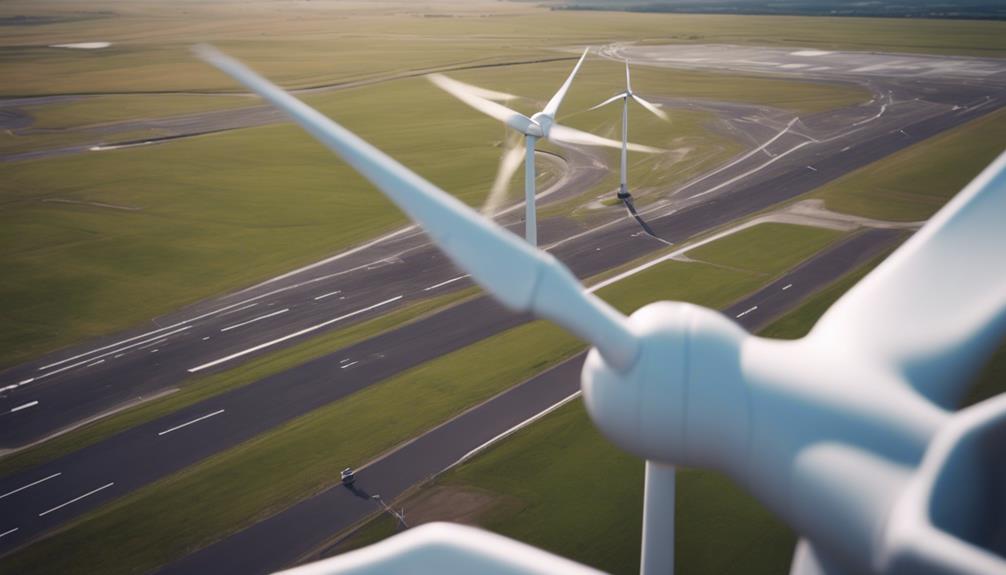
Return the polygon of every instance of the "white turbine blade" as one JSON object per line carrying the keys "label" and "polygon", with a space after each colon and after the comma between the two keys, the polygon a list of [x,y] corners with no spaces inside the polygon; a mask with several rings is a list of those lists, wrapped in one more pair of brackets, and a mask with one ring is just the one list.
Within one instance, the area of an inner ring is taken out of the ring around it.
{"label": "white turbine blade", "polygon": [[[622,142],[606,138],[566,126],[555,124],[551,128],[548,138],[554,140],[567,143],[609,147],[621,149]],[[646,153],[659,153],[663,151],[661,149],[644,145],[628,143],[627,150]]]}
{"label": "white turbine blade", "polygon": [[575,76],[586,57],[590,48],[587,47],[563,84],[546,105],[543,111],[544,114],[554,119],[558,109]]}
{"label": "white turbine blade", "polygon": [[473,108],[485,114],[504,122],[509,126],[525,134],[536,135],[541,135],[541,128],[529,118],[519,113],[480,95],[485,93],[485,89],[469,85],[439,74],[432,74],[428,76],[429,80],[442,89]]}
{"label": "white turbine blade", "polygon": [[482,98],[498,102],[502,102],[519,99],[519,96],[468,84],[463,83],[471,93]]}
{"label": "white turbine blade", "polygon": [[903,375],[919,391],[936,403],[949,407],[959,399],[974,372],[1000,342],[1006,330],[1006,238],[1002,225],[1006,214],[1006,152],[980,174],[897,251],[845,295],[820,320],[809,337],[822,339],[824,345],[850,346],[866,360],[889,366],[892,371]]}
{"label": "white turbine blade", "polygon": [[510,181],[516,171],[522,163],[525,155],[523,146],[518,141],[517,145],[505,144],[505,149],[500,161],[500,165],[486,202],[482,209],[482,213],[488,217],[492,217],[499,209],[505,200]]}
{"label": "white turbine blade", "polygon": [[668,120],[668,117],[666,113],[654,104],[649,102],[635,94],[629,94],[632,98],[646,109],[663,120]]}
{"label": "white turbine blade", "polygon": [[632,94],[630,74],[629,68],[629,64],[628,60],[625,61],[626,83],[626,89],[627,93]]}
{"label": "white turbine blade", "polygon": [[629,94],[625,93],[620,93],[588,109],[587,111],[589,111],[597,109],[624,98]]}
{"label": "white turbine blade", "polygon": [[436,244],[481,285],[511,309],[532,312],[541,317],[554,321],[595,346],[608,363],[616,369],[627,370],[634,364],[640,345],[639,341],[628,328],[624,316],[583,288],[566,267],[549,254],[537,250],[400,164],[379,150],[255,73],[237,61],[208,46],[197,48],[199,55],[284,112],[376,186],[424,229]]}

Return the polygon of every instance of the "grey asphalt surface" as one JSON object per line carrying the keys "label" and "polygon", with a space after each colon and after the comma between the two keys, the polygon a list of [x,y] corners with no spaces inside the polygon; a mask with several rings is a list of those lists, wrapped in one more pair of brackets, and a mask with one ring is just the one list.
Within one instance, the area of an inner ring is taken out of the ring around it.
{"label": "grey asphalt surface", "polygon": [[[336,534],[381,510],[369,495],[378,494],[389,502],[409,488],[439,473],[488,441],[572,395],[578,391],[584,352],[428,432],[359,471],[354,489],[336,485],[240,532],[171,564],[157,573],[164,575],[199,573],[240,574],[269,573],[289,566],[326,543]],[[727,308],[724,312],[729,318],[757,305],[757,310],[737,318],[737,322],[750,330],[755,330],[793,308],[806,297],[893,246],[904,233],[877,229],[853,235],[798,266],[771,284]]]}
{"label": "grey asphalt surface", "polygon": [[[145,332],[140,329],[76,347],[0,373],[0,421],[0,446],[15,447],[132,399],[171,388],[187,376],[191,368],[400,295],[404,298],[345,321],[360,320],[429,294],[426,289],[462,275],[417,232],[410,230],[392,239],[307,270],[158,319],[157,326],[178,325],[119,345],[110,345]],[[0,479],[0,495],[58,473],[42,483],[0,499],[0,533],[17,526],[18,531],[0,537],[0,553],[109,500],[254,435],[404,369],[512,327],[525,319],[507,314],[487,300],[475,300],[462,316],[452,309],[416,324],[418,332],[397,331],[376,342],[371,340],[180,411],[43,466]],[[872,119],[884,105],[879,98],[874,104],[796,120],[770,115],[749,122],[762,141],[775,132],[773,143],[699,182],[686,183],[669,201],[639,208],[641,214],[660,237],[674,243],[791,199],[841,175],[930,136],[1001,107],[1006,101],[1001,89],[992,85],[990,101],[969,107],[954,103],[954,86],[946,84],[927,100],[910,100],[899,110]],[[620,217],[550,250],[580,277],[589,277],[665,246],[642,233],[633,219]],[[543,244],[558,241],[585,230],[566,219],[551,219],[541,223]],[[605,171],[586,156],[567,186],[574,189]],[[111,486],[41,517],[37,514],[113,482]],[[157,433],[221,410],[219,414],[163,436]],[[462,279],[433,290],[437,294],[465,286],[469,280]],[[960,98],[974,98],[974,86],[965,86]],[[253,354],[205,371],[230,367]],[[206,313],[213,315],[193,322],[183,320]],[[320,383],[345,380],[345,387]],[[300,341],[296,337],[269,350]],[[35,400],[36,406],[11,411]],[[246,326],[220,331],[259,318]],[[326,330],[344,326],[338,321]],[[343,364],[358,361],[343,371]]]}

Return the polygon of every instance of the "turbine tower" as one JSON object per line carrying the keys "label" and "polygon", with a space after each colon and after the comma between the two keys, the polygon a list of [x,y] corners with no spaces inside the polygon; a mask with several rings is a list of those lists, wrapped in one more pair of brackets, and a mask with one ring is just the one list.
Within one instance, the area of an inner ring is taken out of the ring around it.
{"label": "turbine tower", "polygon": [[[724,471],[801,534],[790,573],[980,574],[1006,572],[1006,512],[1002,505],[1006,468],[1000,451],[1006,432],[1006,394],[956,412],[952,407],[1006,332],[1006,270],[1000,264],[1006,245],[1001,219],[1006,210],[1006,154],[1002,155],[893,254],[837,302],[802,340],[782,341],[756,337],[716,311],[681,302],[659,302],[645,306],[627,318],[588,291],[551,255],[533,248],[370,145],[237,62],[205,47],[202,56],[286,113],[368,179],[422,227],[445,253],[507,307],[554,321],[593,345],[583,368],[581,383],[588,414],[609,440],[657,466],[684,465]],[[487,540],[500,540],[457,531],[423,542],[419,534],[303,568],[301,573],[368,572],[407,563],[413,572],[435,572],[445,566],[480,565],[482,573],[538,572],[519,543],[506,548],[513,554],[494,552]],[[670,572],[667,553],[649,553],[653,547],[673,548],[666,520],[644,521],[643,573]],[[647,481],[646,510],[666,500],[664,492],[653,501]]]}
{"label": "turbine tower", "polygon": [[663,120],[668,121],[667,114],[655,105],[647,101],[632,91],[628,59],[625,63],[626,87],[625,91],[616,95],[589,109],[594,110],[621,99],[623,103],[622,118],[622,143],[620,161],[620,185],[617,197],[623,201],[631,197],[627,187],[627,154],[628,142],[627,138],[628,124],[628,103],[631,98],[646,109]]}
{"label": "turbine tower", "polygon": [[[537,234],[535,200],[535,173],[534,154],[537,141],[542,138],[560,142],[619,148],[624,147],[622,143],[555,123],[555,115],[573,80],[589,52],[589,46],[584,51],[568,77],[542,110],[529,117],[506,107],[494,101],[508,95],[466,84],[439,74],[433,74],[428,77],[436,85],[478,111],[497,119],[524,136],[525,140],[524,160],[525,168],[525,240],[532,246],[537,246]],[[500,203],[500,197],[505,191],[511,175],[519,167],[520,157],[514,149],[504,150],[501,166],[487,204],[489,210]],[[636,151],[656,153],[658,149],[645,146],[629,145]]]}

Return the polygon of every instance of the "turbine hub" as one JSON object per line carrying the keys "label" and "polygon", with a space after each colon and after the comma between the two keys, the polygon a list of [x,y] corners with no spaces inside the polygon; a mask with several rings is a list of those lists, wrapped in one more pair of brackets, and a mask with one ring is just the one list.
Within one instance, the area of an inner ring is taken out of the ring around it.
{"label": "turbine hub", "polygon": [[747,332],[718,312],[690,304],[677,302],[659,302],[642,307],[630,317],[630,329],[641,339],[640,355],[631,370],[622,373],[606,365],[597,350],[591,350],[583,368],[581,380],[584,400],[591,418],[607,437],[622,448],[646,459],[677,465],[700,466],[722,469],[743,459],[747,443],[749,417],[746,392],[740,366],[740,349]]}
{"label": "turbine hub", "polygon": [[[549,115],[543,112],[538,112],[531,117],[531,120],[540,126],[542,133],[537,137],[548,137],[551,127],[555,120]],[[530,135],[536,135],[535,133]]]}

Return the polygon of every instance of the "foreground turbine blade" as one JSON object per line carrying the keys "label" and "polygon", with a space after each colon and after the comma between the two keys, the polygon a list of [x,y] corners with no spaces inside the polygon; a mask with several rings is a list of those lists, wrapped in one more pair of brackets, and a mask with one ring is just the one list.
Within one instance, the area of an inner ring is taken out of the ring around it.
{"label": "foreground turbine blade", "polygon": [[628,329],[624,316],[596,297],[585,291],[569,270],[549,254],[531,248],[514,235],[479,215],[466,205],[409,170],[382,152],[233,59],[210,47],[204,46],[197,49],[199,55],[284,112],[376,186],[423,228],[437,245],[480,284],[511,309],[531,312],[554,321],[594,345],[609,364],[620,370],[627,370],[634,364],[641,343]]}
{"label": "foreground turbine blade", "polygon": [[486,91],[485,89],[470,85],[439,74],[432,74],[428,76],[429,80],[442,89],[473,108],[485,114],[504,122],[509,126],[527,135],[541,135],[541,128],[528,117],[482,96]]}
{"label": "foreground turbine blade", "polygon": [[542,112],[546,115],[554,119],[559,106],[567,93],[574,78],[586,57],[589,51],[589,46],[584,51],[577,63],[563,84],[546,105]]}
{"label": "foreground turbine blade", "polygon": [[634,100],[646,109],[663,120],[668,120],[668,117],[666,113],[654,104],[649,102],[635,94],[630,94],[631,98]]}
{"label": "foreground turbine blade", "polygon": [[481,210],[483,214],[490,217],[496,213],[505,200],[510,181],[524,159],[525,152],[518,139],[517,145],[504,144],[506,148],[501,158],[500,165],[486,202]]}
{"label": "foreground turbine blade", "polygon": [[626,87],[626,91],[628,94],[632,94],[631,81],[629,68],[629,64],[628,60],[625,60]]}
{"label": "foreground turbine blade", "polygon": [[605,106],[611,103],[623,99],[630,94],[624,93],[620,93],[588,109],[587,111],[591,111]]}
{"label": "foreground turbine blade", "polygon": [[1006,156],[1005,152],[932,218],[920,231],[845,295],[821,319],[808,337],[824,339],[827,345],[844,345],[904,376],[921,394],[946,407],[952,407],[964,392],[970,378],[1000,342],[1006,330],[1006,245],[1001,234],[1006,207]]}
{"label": "foreground turbine blade", "polygon": [[[593,134],[565,126],[557,124],[552,126],[548,138],[554,140],[567,143],[609,147],[621,149],[623,144],[622,142],[606,138]],[[663,151],[658,148],[638,144],[628,143],[627,150],[646,153],[659,153]]]}

